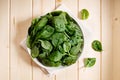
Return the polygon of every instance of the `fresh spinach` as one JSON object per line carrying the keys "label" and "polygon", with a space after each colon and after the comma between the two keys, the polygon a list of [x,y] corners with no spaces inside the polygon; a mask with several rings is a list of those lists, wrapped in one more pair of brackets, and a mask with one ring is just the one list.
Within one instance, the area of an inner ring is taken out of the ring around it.
{"label": "fresh spinach", "polygon": [[50,51],[51,52],[53,47],[52,46],[50,42],[48,41],[38,40],[41,42],[41,46],[45,49]]}
{"label": "fresh spinach", "polygon": [[96,51],[101,52],[102,50],[102,45],[100,41],[96,40],[95,39],[92,43],[92,48]]}
{"label": "fresh spinach", "polygon": [[89,13],[87,9],[82,9],[80,13],[80,16],[82,20],[84,20],[88,19],[89,15]]}
{"label": "fresh spinach", "polygon": [[39,53],[39,48],[35,46],[31,49],[31,56],[34,58],[38,57]]}
{"label": "fresh spinach", "polygon": [[28,35],[26,41],[27,47],[31,49],[31,55],[33,58],[37,58],[43,65],[53,67],[57,67],[61,65],[63,66],[67,66],[71,65],[75,63],[79,56],[79,54],[81,54],[84,42],[83,35],[81,30],[79,26],[74,19],[67,14],[67,12],[59,11],[53,11],[55,12],[48,13],[42,17],[36,18],[32,20],[30,28],[28,30]]}
{"label": "fresh spinach", "polygon": [[84,61],[84,66],[86,67],[90,67],[94,66],[96,62],[96,58],[85,58]]}
{"label": "fresh spinach", "polygon": [[65,52],[69,52],[71,48],[71,43],[69,42],[64,42],[63,47]]}
{"label": "fresh spinach", "polygon": [[55,47],[61,44],[65,41],[67,40],[67,38],[64,33],[54,33],[52,36],[52,43]]}

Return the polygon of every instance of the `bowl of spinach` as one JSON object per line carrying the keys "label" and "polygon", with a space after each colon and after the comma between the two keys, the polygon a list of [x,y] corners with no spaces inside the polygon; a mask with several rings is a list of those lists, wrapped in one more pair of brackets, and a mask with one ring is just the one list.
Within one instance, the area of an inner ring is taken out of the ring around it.
{"label": "bowl of spinach", "polygon": [[45,15],[38,18],[33,19],[31,25],[28,30],[28,35],[26,41],[27,46],[30,51],[30,54],[32,58],[37,60],[37,63],[39,63],[43,66],[41,67],[52,67],[69,66],[73,64],[77,61],[81,54],[84,46],[84,38],[83,33],[80,27],[76,21],[66,12],[62,11],[58,10],[60,11],[55,11],[48,13]]}

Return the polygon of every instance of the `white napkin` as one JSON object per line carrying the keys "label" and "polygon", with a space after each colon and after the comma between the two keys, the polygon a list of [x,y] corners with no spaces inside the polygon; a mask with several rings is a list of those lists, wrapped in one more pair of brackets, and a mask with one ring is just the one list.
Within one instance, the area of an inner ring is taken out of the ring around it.
{"label": "white napkin", "polygon": [[[84,48],[82,54],[83,54],[85,49],[87,45],[85,44],[88,44],[87,41],[88,43],[91,37],[91,33],[89,29],[87,27],[83,26],[81,21],[76,17],[72,14],[72,13],[65,5],[61,4],[56,10],[61,10],[67,12],[75,21],[76,19],[76,21],[80,26],[80,27],[82,30],[84,37]],[[60,70],[68,67],[59,66],[61,67],[47,67],[42,64],[36,59],[34,59],[31,57],[34,62],[38,64],[38,66],[41,66],[39,67],[43,70],[42,71],[46,72],[51,75],[51,74],[55,73]],[[27,48],[26,43],[26,38],[19,44],[29,53],[27,54],[31,55],[30,50],[31,49]],[[71,64],[71,66],[72,66],[72,65]],[[70,66],[69,65],[69,67],[70,67]]]}

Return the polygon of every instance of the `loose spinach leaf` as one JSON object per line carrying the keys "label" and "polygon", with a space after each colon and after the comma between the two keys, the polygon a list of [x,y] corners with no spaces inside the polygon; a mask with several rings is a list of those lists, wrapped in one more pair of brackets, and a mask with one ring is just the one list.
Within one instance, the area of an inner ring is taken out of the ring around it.
{"label": "loose spinach leaf", "polygon": [[82,9],[80,13],[80,16],[82,20],[84,20],[88,19],[89,15],[89,13],[87,9]]}
{"label": "loose spinach leaf", "polygon": [[34,58],[38,57],[39,53],[39,47],[38,49],[35,45],[31,50],[31,56]]}
{"label": "loose spinach leaf", "polygon": [[86,67],[90,67],[94,66],[96,62],[96,58],[85,58],[84,61],[84,66]]}
{"label": "loose spinach leaf", "polygon": [[102,50],[102,45],[100,41],[96,40],[95,39],[92,43],[92,48],[96,51],[101,52]]}

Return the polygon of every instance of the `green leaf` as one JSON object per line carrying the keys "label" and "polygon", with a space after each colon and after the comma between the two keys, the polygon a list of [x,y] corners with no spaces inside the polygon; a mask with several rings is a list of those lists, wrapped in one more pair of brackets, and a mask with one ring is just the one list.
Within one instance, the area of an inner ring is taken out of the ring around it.
{"label": "green leaf", "polygon": [[82,46],[78,44],[77,46],[73,46],[70,51],[70,54],[73,55],[77,55],[80,51],[80,46]]}
{"label": "green leaf", "polygon": [[39,18],[34,18],[31,23],[33,25],[35,25],[37,22],[38,24]]}
{"label": "green leaf", "polygon": [[45,39],[50,37],[54,32],[54,28],[48,25],[46,25],[44,29],[40,32],[38,32],[36,36],[38,40],[40,38],[41,38]]}
{"label": "green leaf", "polygon": [[27,36],[26,43],[26,44],[29,49],[31,44],[30,41],[30,36]]}
{"label": "green leaf", "polygon": [[[61,65],[61,62],[59,60],[58,62],[50,61],[49,59],[45,58],[43,60],[42,58],[42,63],[46,66],[53,67],[57,67]],[[40,59],[40,61],[41,61],[41,60]]]}
{"label": "green leaf", "polygon": [[49,55],[49,59],[52,61],[57,62],[55,61],[60,61],[62,58],[63,54],[58,51],[55,51]]}
{"label": "green leaf", "polygon": [[56,16],[55,16],[53,20],[53,21],[56,31],[60,32],[64,32],[65,30],[65,25],[62,19],[60,18],[62,17]]}
{"label": "green leaf", "polygon": [[64,42],[63,47],[65,52],[69,52],[70,48],[71,50],[71,46],[70,42]]}
{"label": "green leaf", "polygon": [[82,9],[80,13],[80,16],[82,20],[84,20],[88,19],[89,15],[89,13],[87,9]]}
{"label": "green leaf", "polygon": [[59,45],[65,41],[67,40],[67,38],[64,33],[55,33],[54,35],[53,33],[52,39],[52,43],[55,47]]}
{"label": "green leaf", "polygon": [[42,17],[40,20],[34,27],[38,27],[40,29],[46,25],[48,21],[49,20],[45,17]]}
{"label": "green leaf", "polygon": [[72,56],[74,57],[70,56],[65,56],[62,61],[62,65],[64,66],[68,66],[75,63],[77,59],[77,56]]}
{"label": "green leaf", "polygon": [[53,23],[55,27],[56,31],[60,32],[64,32],[65,30],[65,24],[67,24],[66,15],[66,13],[62,12],[59,16],[55,16],[53,19]]}
{"label": "green leaf", "polygon": [[79,30],[75,30],[75,32],[73,36],[72,35],[70,41],[72,46],[74,46],[78,44],[79,43],[83,44],[84,43],[83,39],[83,35],[81,31]]}
{"label": "green leaf", "polygon": [[63,48],[60,44],[58,47],[58,48],[61,53],[65,53],[64,49]]}
{"label": "green leaf", "polygon": [[38,49],[35,45],[31,50],[31,56],[34,58],[38,57],[39,53],[39,47]]}
{"label": "green leaf", "polygon": [[84,66],[86,67],[90,67],[94,66],[96,62],[96,58],[85,58],[84,61]]}
{"label": "green leaf", "polygon": [[92,43],[92,48],[96,51],[101,52],[102,50],[102,45],[100,41],[96,40],[95,39]]}
{"label": "green leaf", "polygon": [[62,12],[63,11],[54,11],[50,13],[54,16],[59,16]]}
{"label": "green leaf", "polygon": [[40,53],[38,57],[40,59],[46,58],[46,57],[48,53],[49,52],[42,52],[44,53]]}
{"label": "green leaf", "polygon": [[29,33],[30,33],[32,37],[36,35],[39,30],[40,30],[47,24],[48,20],[46,17],[42,17],[39,21],[40,22],[37,22],[33,27],[32,25],[30,29],[29,27]]}
{"label": "green leaf", "polygon": [[49,41],[39,40],[41,42],[41,46],[45,49],[49,50],[51,53],[52,48],[53,48],[50,42]]}

